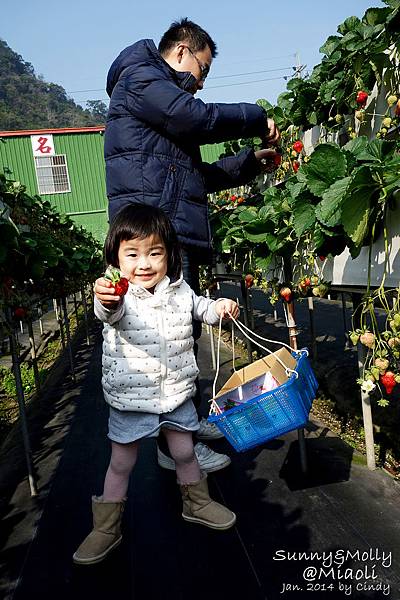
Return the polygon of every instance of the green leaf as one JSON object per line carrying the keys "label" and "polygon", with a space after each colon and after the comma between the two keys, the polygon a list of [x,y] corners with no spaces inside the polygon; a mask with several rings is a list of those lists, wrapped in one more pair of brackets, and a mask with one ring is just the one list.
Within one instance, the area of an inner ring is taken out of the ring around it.
{"label": "green leaf", "polygon": [[306,198],[299,197],[296,201],[293,207],[293,224],[297,237],[299,238],[308,230],[312,228],[315,223],[316,218],[315,213],[315,209],[308,199]]}
{"label": "green leaf", "polygon": [[250,241],[254,242],[255,243],[265,242],[266,238],[266,233],[265,231],[261,233],[249,233],[248,231],[244,231],[244,237]]}
{"label": "green leaf", "polygon": [[293,181],[287,181],[286,186],[286,187],[290,193],[291,198],[295,199],[305,188],[305,186],[304,182],[299,182],[295,180]]}
{"label": "green leaf", "polygon": [[238,216],[239,220],[240,221],[245,223],[250,222],[251,222],[256,218],[257,214],[257,209],[254,207],[250,207],[241,211]]}
{"label": "green leaf", "polygon": [[273,109],[273,105],[271,103],[264,99],[258,99],[256,102],[256,104],[262,107],[262,108],[268,112],[272,109]]}
{"label": "green leaf", "polygon": [[257,256],[255,260],[256,266],[259,269],[264,270],[264,271],[268,269],[271,263],[272,259],[272,255],[268,255],[270,256],[264,257]]}
{"label": "green leaf", "polygon": [[363,22],[370,25],[374,25],[378,24],[385,23],[387,16],[391,13],[390,9],[386,8],[380,8],[374,7],[376,8],[369,8],[365,13],[362,19]]}
{"label": "green leaf", "polygon": [[319,48],[319,52],[328,56],[333,53],[335,49],[339,46],[341,42],[341,38],[338,36],[329,36],[323,45]]}
{"label": "green leaf", "polygon": [[370,225],[369,220],[373,206],[372,201],[373,197],[379,192],[379,186],[374,179],[369,167],[363,166],[357,170],[353,176],[349,186],[347,194],[342,203],[342,222],[344,229],[356,246],[361,246],[366,240]]}
{"label": "green leaf", "polygon": [[360,19],[354,16],[350,16],[352,17],[349,17],[340,25],[337,27],[338,32],[344,35],[349,32],[357,29],[361,22]]}
{"label": "green leaf", "polygon": [[283,111],[288,112],[291,110],[293,103],[292,97],[291,93],[287,92],[284,92],[279,95],[277,100],[277,104]]}
{"label": "green leaf", "polygon": [[357,158],[361,160],[377,162],[383,162],[388,155],[394,152],[395,148],[395,142],[384,140],[379,139],[375,139],[368,143],[364,151],[359,154]]}
{"label": "green leaf", "polygon": [[367,136],[362,136],[352,139],[343,146],[344,149],[349,151],[355,155],[356,157],[363,152],[366,148],[368,144],[368,140]]}
{"label": "green leaf", "polygon": [[334,227],[341,223],[341,214],[342,202],[347,190],[351,177],[346,177],[336,181],[324,192],[322,200],[315,209],[317,219],[323,224],[329,227]]}
{"label": "green leaf", "polygon": [[310,160],[306,165],[302,165],[302,169],[306,176],[308,189],[317,196],[321,196],[336,180],[342,178],[346,175],[347,165],[346,157],[341,151],[339,147],[333,144],[320,144],[312,154]]}

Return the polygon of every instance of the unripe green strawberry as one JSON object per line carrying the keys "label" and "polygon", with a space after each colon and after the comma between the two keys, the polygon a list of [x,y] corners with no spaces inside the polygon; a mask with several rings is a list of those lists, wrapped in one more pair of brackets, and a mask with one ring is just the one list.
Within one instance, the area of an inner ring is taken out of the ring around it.
{"label": "unripe green strawberry", "polygon": [[365,331],[360,337],[360,342],[364,345],[369,348],[373,348],[375,343],[375,337],[373,333],[369,331]]}
{"label": "unripe green strawberry", "polygon": [[350,339],[354,346],[356,346],[360,338],[359,334],[355,333],[357,332],[352,331],[350,334]]}
{"label": "unripe green strawberry", "polygon": [[312,293],[315,297],[319,297],[320,295],[319,286],[315,286],[314,288],[313,286]]}
{"label": "unripe green strawberry", "polygon": [[380,372],[378,367],[374,366],[372,366],[370,370],[371,374],[373,375],[375,379],[379,379]]}
{"label": "unripe green strawberry", "polygon": [[389,107],[393,106],[397,101],[397,96],[395,95],[390,95],[387,99],[387,103]]}
{"label": "unripe green strawberry", "polygon": [[392,123],[392,119],[389,117],[387,117],[383,119],[382,123],[385,128],[389,128],[390,127]]}
{"label": "unripe green strawberry", "polygon": [[379,371],[381,375],[385,373],[389,366],[389,360],[382,358],[376,358],[374,362],[375,366],[378,367]]}
{"label": "unripe green strawberry", "polygon": [[335,121],[339,124],[342,123],[343,119],[343,116],[341,114],[337,114],[335,117]]}
{"label": "unripe green strawberry", "polygon": [[318,285],[319,281],[319,277],[315,275],[310,278],[311,280],[311,285],[313,286]]}
{"label": "unripe green strawberry", "polygon": [[355,116],[360,122],[364,122],[365,120],[365,111],[361,110],[357,110],[356,112],[355,110]]}

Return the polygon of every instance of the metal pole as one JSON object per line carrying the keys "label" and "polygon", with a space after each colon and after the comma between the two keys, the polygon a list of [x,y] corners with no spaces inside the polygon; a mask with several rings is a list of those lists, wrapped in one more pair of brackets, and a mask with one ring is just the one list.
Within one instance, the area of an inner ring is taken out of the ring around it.
{"label": "metal pole", "polygon": [[295,302],[291,301],[286,304],[287,308],[287,314],[288,324],[287,322],[289,337],[289,343],[292,349],[297,351],[297,332],[295,318],[295,308],[294,303]]}
{"label": "metal pole", "polygon": [[39,320],[40,335],[43,335],[44,331],[43,329],[43,325],[41,317],[42,317],[43,313],[42,309],[40,305],[38,305],[37,309]]}
{"label": "metal pole", "polygon": [[[361,390],[361,399],[362,407],[365,442],[367,461],[367,465],[370,470],[375,470],[376,468],[373,426],[372,413],[369,393]],[[358,353],[358,364],[360,375],[362,377],[366,355],[366,349],[360,342],[357,349]]]}
{"label": "metal pole", "polygon": [[30,318],[27,321],[28,332],[31,351],[32,364],[33,368],[35,384],[36,391],[39,392],[40,390],[40,379],[38,367],[37,362],[36,351],[32,321]]}
{"label": "metal pole", "polygon": [[[297,334],[295,318],[295,308],[294,301],[292,301],[287,303],[287,322],[289,333],[289,344],[293,350],[297,350]],[[297,430],[298,432],[298,438],[301,470],[303,474],[307,474],[308,470],[308,465],[306,445],[305,443],[304,428],[301,428]],[[291,281],[292,277],[292,270],[290,260],[284,260],[284,275],[286,281]]]}
{"label": "metal pole", "polygon": [[61,301],[64,317],[64,321],[67,340],[68,351],[70,363],[72,380],[73,380],[74,384],[76,380],[75,375],[73,357],[72,351],[70,331],[69,320],[66,302],[66,297],[62,295]]}
{"label": "metal pole", "polygon": [[[213,328],[210,324],[208,327],[208,332],[210,336],[211,355],[212,361],[212,366],[214,371],[216,371],[216,357],[215,353],[214,336]],[[206,297],[210,299],[210,292],[207,288],[206,293]]]}
{"label": "metal pole", "polygon": [[57,317],[57,321],[59,325],[61,339],[62,349],[65,350],[66,345],[65,340],[65,336],[63,326],[63,322],[61,314],[61,310],[59,305],[57,301],[57,309],[56,313]]}
{"label": "metal pole", "polygon": [[90,336],[89,332],[88,315],[86,298],[85,289],[83,286],[81,289],[81,296],[84,314],[84,318],[86,334],[86,342],[89,347],[90,344]]}
{"label": "metal pole", "polygon": [[317,357],[317,347],[315,333],[315,329],[314,308],[314,304],[313,297],[308,297],[308,304],[310,323],[311,346],[313,359],[315,360]]}
{"label": "metal pole", "polygon": [[[240,284],[243,304],[244,322],[245,326],[249,328],[249,318],[248,309],[247,294],[247,290],[244,279],[241,279]],[[246,337],[246,342],[248,355],[248,359],[249,363],[253,363],[252,352],[252,348],[250,340]]]}
{"label": "metal pole", "polygon": [[351,349],[352,345],[350,341],[349,336],[347,324],[346,311],[346,305],[345,296],[344,292],[341,292],[342,307],[343,325],[344,329],[345,347],[346,350]]}
{"label": "metal pole", "polygon": [[74,309],[76,320],[76,321],[77,326],[79,322],[78,313],[78,308],[76,295],[74,292],[73,297]]}
{"label": "metal pole", "polygon": [[18,348],[12,323],[12,321],[9,314],[10,332],[10,342],[12,357],[12,366],[15,379],[21,426],[23,441],[28,473],[28,477],[30,488],[31,496],[37,496],[38,493],[33,465],[32,454],[30,443],[27,421],[24,395],[19,360]]}
{"label": "metal pole", "polygon": [[248,301],[248,305],[250,320],[251,326],[251,328],[254,332],[255,326],[254,316],[253,309],[252,294],[249,290],[247,295]]}

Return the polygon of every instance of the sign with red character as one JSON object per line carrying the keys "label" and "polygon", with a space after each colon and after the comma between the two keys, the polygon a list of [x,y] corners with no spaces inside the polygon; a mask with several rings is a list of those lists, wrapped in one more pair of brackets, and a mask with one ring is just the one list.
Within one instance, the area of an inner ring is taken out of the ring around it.
{"label": "sign with red character", "polygon": [[44,134],[38,135],[32,135],[31,138],[32,148],[34,156],[52,156],[55,154],[55,150],[53,140],[53,136],[50,134]]}

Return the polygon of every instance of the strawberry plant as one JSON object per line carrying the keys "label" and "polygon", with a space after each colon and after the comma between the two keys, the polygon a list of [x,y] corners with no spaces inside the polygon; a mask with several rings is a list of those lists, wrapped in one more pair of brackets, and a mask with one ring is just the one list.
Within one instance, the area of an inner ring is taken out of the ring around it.
{"label": "strawberry plant", "polygon": [[79,227],[67,215],[60,215],[50,203],[37,196],[33,197],[27,194],[23,185],[8,179],[0,173],[0,233],[3,242],[0,248],[0,309],[7,305],[18,318],[23,318],[21,313],[26,313],[30,306],[40,298],[62,296],[80,290],[82,286],[94,280],[102,265],[102,250],[100,244],[90,233]]}

